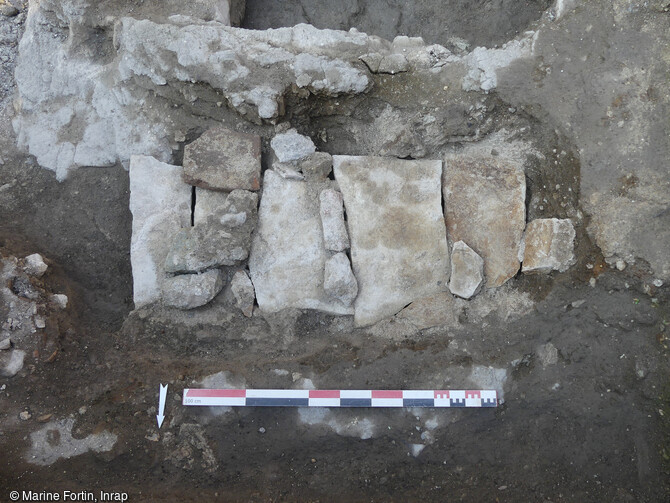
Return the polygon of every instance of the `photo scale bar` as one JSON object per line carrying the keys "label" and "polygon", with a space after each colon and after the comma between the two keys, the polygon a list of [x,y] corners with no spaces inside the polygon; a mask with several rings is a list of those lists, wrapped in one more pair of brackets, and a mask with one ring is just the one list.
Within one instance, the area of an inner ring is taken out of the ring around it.
{"label": "photo scale bar", "polygon": [[188,406],[281,407],[338,407],[342,408],[353,407],[382,408],[421,407],[444,408],[470,408],[497,407],[498,402],[496,390],[318,390],[264,389],[202,389],[193,388],[183,390],[183,405]]}

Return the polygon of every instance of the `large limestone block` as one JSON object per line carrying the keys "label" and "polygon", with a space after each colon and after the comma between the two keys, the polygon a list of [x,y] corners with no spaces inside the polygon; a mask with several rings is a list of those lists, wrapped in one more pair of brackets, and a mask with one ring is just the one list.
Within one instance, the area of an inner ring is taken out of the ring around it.
{"label": "large limestone block", "polygon": [[452,248],[451,261],[451,274],[449,286],[451,293],[468,300],[478,292],[484,279],[484,261],[475,251],[462,241],[457,241]]}
{"label": "large limestone block", "polygon": [[216,127],[208,130],[192,143],[186,146],[184,150],[184,178],[187,183],[200,187],[214,190],[231,191],[237,189],[256,191],[260,189],[261,153],[261,144],[259,136],[250,134],[240,133],[221,127]]}
{"label": "large limestone block", "polygon": [[164,263],[173,237],[181,228],[190,226],[191,206],[191,187],[182,182],[182,167],[166,164],[148,156],[132,156],[130,162],[130,209],[133,215],[131,245],[131,262],[133,277],[133,294],[136,308],[157,301],[160,297],[160,284],[165,274]]}
{"label": "large limestone block", "polygon": [[446,290],[449,273],[449,255],[441,203],[441,185],[442,165],[441,161],[406,161],[393,158],[373,157],[334,156],[334,172],[344,198],[350,234],[352,265],[360,289],[355,302],[355,325],[366,326],[393,315],[414,300]]}
{"label": "large limestone block", "polygon": [[498,287],[516,274],[520,265],[518,256],[519,248],[525,226],[525,200],[526,188],[524,171],[520,162],[491,156],[450,154],[445,157],[443,184],[446,221],[450,242],[464,241],[484,259],[487,287]]}
{"label": "large limestone block", "polygon": [[259,221],[249,260],[250,276],[256,291],[257,300],[261,310],[270,313],[289,308],[316,309],[335,314],[353,314],[353,309],[332,298],[325,292],[323,283],[325,263],[329,255],[324,248],[319,210],[318,191],[310,191],[307,182],[283,178],[271,169],[264,173],[264,188],[259,211]]}
{"label": "large limestone block", "polygon": [[575,262],[574,255],[574,246],[575,232],[572,222],[568,219],[549,218],[551,219],[536,219],[528,224],[525,235],[525,247],[523,257],[523,272],[549,272],[553,270],[564,272]]}

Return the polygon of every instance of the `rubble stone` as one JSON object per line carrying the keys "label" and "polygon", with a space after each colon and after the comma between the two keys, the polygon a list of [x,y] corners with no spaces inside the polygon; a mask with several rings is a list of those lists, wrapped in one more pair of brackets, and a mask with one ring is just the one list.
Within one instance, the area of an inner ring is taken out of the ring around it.
{"label": "rubble stone", "polygon": [[264,173],[264,187],[259,212],[259,221],[249,260],[249,269],[260,309],[265,313],[273,313],[290,308],[315,309],[334,314],[353,314],[353,308],[343,306],[325,292],[323,284],[324,267],[328,255],[323,245],[323,237],[319,212],[318,197],[310,193],[307,182],[284,179],[271,169]]}
{"label": "rubble stone", "polygon": [[248,275],[245,271],[241,270],[235,273],[231,281],[231,290],[236,301],[238,307],[246,317],[252,317],[255,298],[255,292],[254,287]]}
{"label": "rubble stone", "polygon": [[66,309],[68,303],[68,299],[67,295],[63,294],[52,294],[51,299],[52,303],[57,307],[62,310]]}
{"label": "rubble stone", "polygon": [[231,191],[237,189],[256,191],[260,189],[261,155],[261,143],[260,136],[237,132],[221,127],[210,129],[204,133],[195,141],[184,148],[184,179],[186,183],[200,187],[213,190]]}
{"label": "rubble stone", "polygon": [[355,277],[352,271],[348,256],[344,253],[337,253],[326,261],[324,272],[324,288],[327,293],[341,302],[346,306],[351,305],[358,293],[358,285]]}
{"label": "rubble stone", "polygon": [[41,277],[47,271],[48,267],[43,258],[40,254],[36,253],[25,257],[25,263],[24,270],[28,275],[36,277]]}
{"label": "rubble stone", "polygon": [[321,181],[327,179],[331,172],[333,163],[332,157],[330,154],[323,152],[316,152],[298,161],[298,168],[308,180]]}
{"label": "rubble stone", "polygon": [[393,315],[414,300],[446,290],[449,273],[449,257],[441,201],[441,185],[442,165],[440,161],[411,161],[379,157],[334,156],[334,172],[344,198],[350,232],[352,265],[360,290],[355,302],[355,325],[366,326]]}
{"label": "rubble stone", "polygon": [[223,286],[221,271],[217,269],[213,269],[202,273],[180,275],[164,279],[162,287],[162,298],[165,305],[182,309],[193,309],[204,305],[210,302],[221,290]]}
{"label": "rubble stone", "polygon": [[277,135],[271,140],[271,146],[276,157],[282,163],[301,160],[314,153],[316,148],[311,138],[300,134],[293,128],[288,131]]}
{"label": "rubble stone", "polygon": [[551,218],[534,220],[528,224],[525,234],[525,247],[523,255],[523,272],[549,272],[553,270],[564,272],[575,263],[574,250],[575,231],[572,222],[568,219]]}
{"label": "rubble stone", "polygon": [[0,355],[0,376],[5,377],[14,377],[23,367],[24,361],[26,354],[24,350],[14,349],[9,351],[3,351]]}
{"label": "rubble stone", "polygon": [[525,177],[522,165],[509,159],[476,155],[471,156],[467,154],[451,154],[446,156],[443,179],[445,216],[450,242],[464,241],[478,254],[483,258],[486,277],[488,287],[498,287],[516,274],[519,269],[519,248],[525,225]]}
{"label": "rubble stone", "polygon": [[320,194],[320,213],[322,224],[324,237],[325,249],[337,252],[343,251],[349,248],[350,244],[344,217],[343,198],[341,193],[332,189],[325,189]]}
{"label": "rubble stone", "polygon": [[164,265],[170,242],[175,233],[182,227],[190,227],[191,207],[191,187],[183,183],[181,173],[183,168],[164,163],[147,156],[132,156],[130,164],[130,209],[133,215],[131,245],[131,261],[133,277],[133,291],[135,306],[140,307],[160,299],[160,282],[164,275]]}
{"label": "rubble stone", "polygon": [[463,241],[458,241],[453,246],[451,256],[451,275],[449,285],[451,293],[465,299],[468,299],[475,295],[480,289],[484,279],[484,262],[482,258]]}

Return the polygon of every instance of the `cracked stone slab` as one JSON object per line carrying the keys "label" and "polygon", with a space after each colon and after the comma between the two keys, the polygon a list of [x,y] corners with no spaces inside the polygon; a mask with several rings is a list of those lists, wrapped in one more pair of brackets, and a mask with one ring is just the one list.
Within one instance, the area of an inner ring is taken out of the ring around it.
{"label": "cracked stone slab", "polygon": [[311,191],[308,182],[286,179],[270,169],[264,173],[264,188],[259,211],[259,221],[249,260],[250,276],[256,291],[257,301],[262,312],[271,313],[290,308],[315,309],[334,314],[353,314],[353,309],[332,298],[325,292],[323,282],[325,264],[329,254],[324,250],[318,199],[318,188]]}
{"label": "cracked stone slab", "polygon": [[207,189],[225,191],[231,191],[237,189],[256,191],[260,189],[261,155],[261,144],[260,137],[256,135],[236,132],[222,127],[218,127],[207,130],[196,140],[184,148],[184,179],[186,183]]}
{"label": "cracked stone slab", "polygon": [[520,263],[518,253],[525,226],[525,197],[526,191],[525,176],[522,164],[513,159],[466,153],[447,154],[445,158],[443,185],[446,221],[450,242],[464,241],[478,254],[484,259],[484,266],[488,287],[498,287],[514,276],[519,269]]}
{"label": "cracked stone slab", "polygon": [[475,251],[462,241],[458,241],[453,245],[451,257],[451,275],[449,285],[450,292],[465,299],[469,299],[479,291],[484,279],[484,261]]}
{"label": "cracked stone slab", "polygon": [[139,307],[160,300],[160,283],[165,274],[164,265],[173,235],[183,227],[190,227],[191,203],[191,187],[183,183],[181,173],[183,168],[164,163],[148,156],[132,156],[130,163],[130,210],[133,214],[131,245],[131,262],[133,277],[133,293],[135,306]]}
{"label": "cracked stone slab", "polygon": [[564,272],[575,263],[574,250],[575,231],[572,222],[568,219],[549,218],[551,219],[536,219],[528,224],[525,234],[525,246],[523,256],[522,272],[549,272],[553,270]]}
{"label": "cracked stone slab", "polygon": [[449,254],[441,202],[442,161],[412,161],[380,157],[334,156],[334,173],[343,195],[349,226],[353,270],[358,282],[359,292],[355,302],[355,326],[367,326],[395,314],[411,302],[446,290],[449,276]]}

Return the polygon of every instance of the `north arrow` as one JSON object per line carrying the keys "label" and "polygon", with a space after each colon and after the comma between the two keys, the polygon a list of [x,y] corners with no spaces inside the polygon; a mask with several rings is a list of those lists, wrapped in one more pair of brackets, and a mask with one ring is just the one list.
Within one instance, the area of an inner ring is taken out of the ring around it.
{"label": "north arrow", "polygon": [[166,398],[167,393],[168,385],[162,386],[164,385],[160,384],[159,391],[159,407],[157,416],[158,428],[160,429],[162,424],[164,420],[164,414]]}

